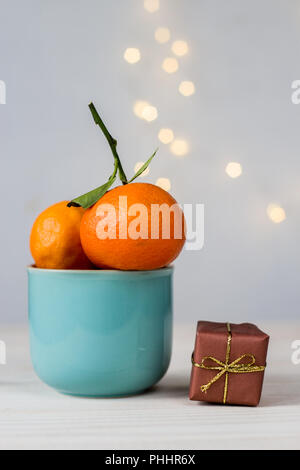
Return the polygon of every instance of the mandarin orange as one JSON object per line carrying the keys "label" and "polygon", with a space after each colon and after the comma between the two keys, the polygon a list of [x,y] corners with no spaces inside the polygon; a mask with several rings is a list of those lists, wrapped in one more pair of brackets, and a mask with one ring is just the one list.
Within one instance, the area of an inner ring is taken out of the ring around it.
{"label": "mandarin orange", "polygon": [[32,228],[30,239],[30,247],[32,256],[35,262],[36,267],[48,269],[87,269],[92,267],[92,265],[86,256],[82,248],[80,240],[80,223],[85,211],[82,207],[77,207],[67,208],[68,201],[64,201],[53,205],[41,213],[36,219]]}
{"label": "mandarin orange", "polygon": [[185,243],[185,224],[183,212],[172,196],[167,192],[157,186],[145,183],[131,183],[111,189],[94,205],[85,212],[82,219],[80,230],[81,243],[85,253],[92,263],[98,267],[125,270],[152,270],[165,267],[177,258]]}

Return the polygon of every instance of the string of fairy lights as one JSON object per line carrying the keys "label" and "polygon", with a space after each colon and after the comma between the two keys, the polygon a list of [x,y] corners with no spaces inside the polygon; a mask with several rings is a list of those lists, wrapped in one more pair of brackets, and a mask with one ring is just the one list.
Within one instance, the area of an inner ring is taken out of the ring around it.
{"label": "string of fairy lights", "polygon": [[[181,39],[177,39],[171,42],[170,55],[164,59],[161,65],[163,71],[168,74],[174,74],[178,71],[180,66],[179,60],[191,52],[187,41]],[[185,139],[177,138],[173,130],[169,128],[161,128],[158,133],[158,138],[161,143],[169,146],[169,150],[174,156],[182,158],[188,156],[190,149],[189,143]],[[145,100],[137,100],[133,106],[133,111],[136,117],[150,123],[158,119],[158,111],[156,106]],[[272,222],[278,224],[282,222],[286,219],[286,212],[278,203],[270,203],[266,209],[266,214]],[[139,63],[142,57],[141,50],[137,47],[128,47],[124,53],[124,59],[128,64],[133,65]],[[154,32],[154,39],[160,44],[168,44],[171,40],[171,32],[169,28],[165,26],[159,26]],[[189,80],[184,80],[179,83],[178,88],[178,92],[184,97],[188,98],[196,93],[196,87],[193,81]],[[239,178],[243,173],[242,165],[238,162],[231,161],[225,166],[225,171],[228,176],[233,179]],[[151,14],[157,12],[160,8],[160,0],[144,0],[144,9]],[[156,184],[165,190],[170,192],[171,186],[171,182],[169,178],[161,177],[157,179]],[[141,168],[144,163],[142,160],[136,163],[134,170],[136,172]],[[140,177],[144,177],[148,175],[150,170],[147,168]]]}

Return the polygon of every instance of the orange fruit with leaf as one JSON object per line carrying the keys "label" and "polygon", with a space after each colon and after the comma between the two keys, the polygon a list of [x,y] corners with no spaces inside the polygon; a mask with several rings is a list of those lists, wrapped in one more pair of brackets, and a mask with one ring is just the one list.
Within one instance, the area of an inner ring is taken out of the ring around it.
{"label": "orange fruit with leaf", "polygon": [[[107,268],[123,270],[152,270],[167,266],[180,254],[185,242],[185,222],[182,210],[170,194],[157,186],[144,183],[132,183],[145,171],[157,152],[157,150],[139,170],[132,179],[128,180],[122,166],[117,150],[117,141],[111,136],[92,102],[89,106],[95,122],[105,135],[114,157],[114,170],[106,183],[68,203],[53,206],[39,216],[34,225],[31,237],[31,250],[37,266],[61,269],[88,267],[90,262],[99,268]],[[123,185],[111,190],[118,175]]]}
{"label": "orange fruit with leaf", "polygon": [[[144,183],[132,183],[135,179],[143,173],[154,157],[156,152],[151,157],[139,170],[133,178],[128,181],[120,161],[117,151],[117,141],[111,136],[95,108],[91,103],[90,108],[96,124],[101,128],[111,148],[115,162],[114,171],[108,182],[96,189],[70,202],[69,205],[81,206],[88,209],[82,219],[80,231],[82,246],[89,259],[99,268],[110,268],[122,270],[151,270],[165,267],[175,260],[181,251],[185,242],[185,222],[182,210],[170,194],[157,186]],[[123,185],[109,191],[116,178],[118,172]]]}

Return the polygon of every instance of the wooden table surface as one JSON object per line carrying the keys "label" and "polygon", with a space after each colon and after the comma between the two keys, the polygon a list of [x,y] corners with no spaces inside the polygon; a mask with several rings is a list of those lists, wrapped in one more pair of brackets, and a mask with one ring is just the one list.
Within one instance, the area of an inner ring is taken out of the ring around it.
{"label": "wooden table surface", "polygon": [[0,339],[7,343],[7,365],[0,365],[0,449],[191,449],[300,449],[300,365],[293,365],[291,358],[292,352],[291,345],[294,340],[300,339],[300,324],[290,322],[286,325],[264,324],[259,325],[271,335],[267,369],[262,400],[259,408],[236,407],[204,404],[188,401],[188,392],[190,369],[190,355],[195,335],[195,324],[176,324],[174,334],[174,349],[172,363],[166,376],[155,388],[139,396],[120,399],[93,399],[66,397],[45,386],[36,376],[30,363],[27,328],[22,326],[1,326]]}

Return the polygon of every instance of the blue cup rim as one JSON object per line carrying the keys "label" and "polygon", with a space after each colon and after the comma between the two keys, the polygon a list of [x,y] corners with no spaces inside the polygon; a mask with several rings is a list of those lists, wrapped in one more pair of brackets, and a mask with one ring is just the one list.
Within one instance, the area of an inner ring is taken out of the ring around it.
{"label": "blue cup rim", "polygon": [[162,268],[154,270],[134,271],[117,270],[109,269],[88,269],[84,270],[78,269],[79,270],[71,269],[67,270],[51,269],[38,268],[33,265],[29,265],[31,266],[27,266],[27,272],[29,273],[57,275],[61,274],[65,275],[95,277],[99,278],[104,277],[108,277],[116,279],[150,277],[160,277],[167,276],[172,274],[174,270],[174,266],[172,265]]}

